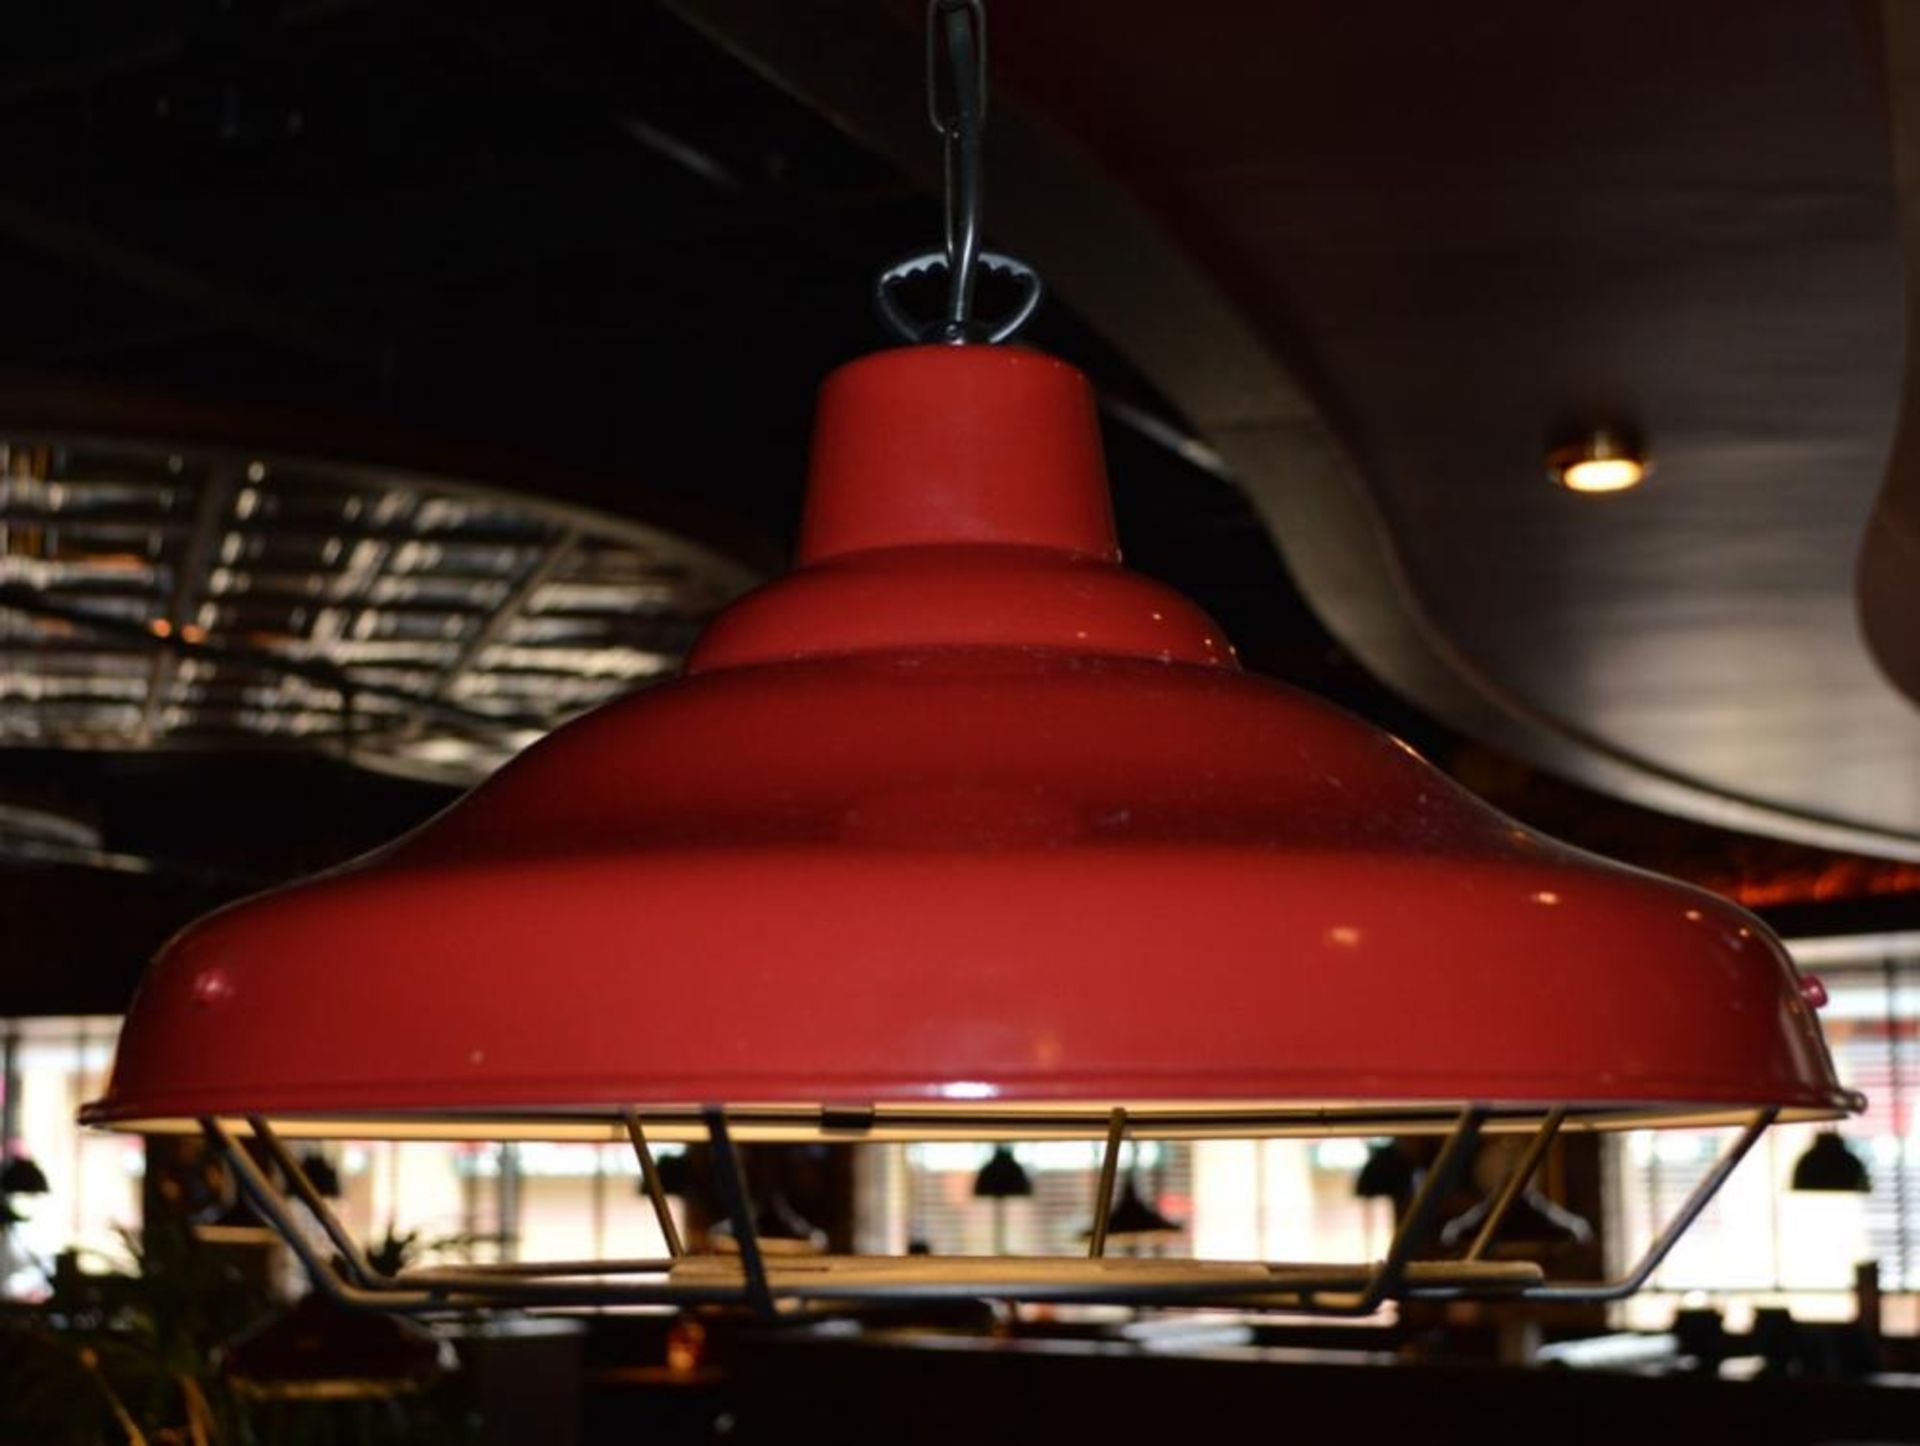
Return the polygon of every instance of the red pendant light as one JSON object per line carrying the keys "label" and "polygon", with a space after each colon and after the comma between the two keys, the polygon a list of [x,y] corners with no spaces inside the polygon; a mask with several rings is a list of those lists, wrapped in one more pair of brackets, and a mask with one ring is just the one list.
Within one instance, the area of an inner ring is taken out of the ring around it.
{"label": "red pendant light", "polygon": [[1725,900],[1556,845],[1477,802],[1395,740],[1289,687],[1240,672],[1217,627],[1189,603],[1116,563],[1089,389],[1072,368],[1025,350],[927,346],[877,355],[839,371],[824,389],[800,567],[719,618],[679,679],[598,710],[536,745],[426,827],[352,866],[221,910],[172,940],[140,989],[96,1123],[148,1130],[213,1118],[270,1117],[284,1134],[464,1133],[615,1138],[628,1109],[658,1136],[701,1131],[717,1105],[738,1134],[771,1138],[1098,1134],[1118,1105],[1135,1135],[1435,1129],[1477,1102],[1493,1124],[1531,1124],[1559,1109],[1574,1126],[1828,1117],[1858,1106],[1838,1084],[1800,979],[1765,927]]}
{"label": "red pendant light", "polygon": [[881,1110],[946,1102],[1125,1105],[1191,1101],[1195,1115],[1274,1102],[1570,1102],[1608,1114],[1847,1109],[1791,963],[1756,921],[1720,899],[1557,846],[1481,805],[1393,739],[1290,688],[1240,672],[1217,626],[1181,597],[1117,566],[1090,390],[1066,365],[1022,350],[935,346],[880,354],[842,369],[825,387],[800,567],[722,615],[696,646],[684,678],[605,707],[540,742],[423,829],[354,865],[213,914],[172,941],[141,988],[97,1122],[258,1114],[304,1118],[519,1115],[717,1102]]}
{"label": "red pendant light", "polygon": [[[1118,566],[1091,390],[1073,368],[1028,350],[939,345],[890,351],[843,367],[823,388],[799,566],[715,621],[678,679],[595,711],[537,744],[427,826],[351,866],[225,909],[183,931],[155,961],[126,1024],[109,1091],[84,1118],[138,1130],[204,1126],[229,1147],[245,1118],[304,1195],[283,1135],[487,1134],[633,1140],[654,1182],[645,1136],[714,1135],[740,1255],[668,1262],[661,1281],[607,1287],[622,1300],[978,1292],[1034,1298],[1220,1299],[1366,1309],[1388,1294],[1541,1287],[1531,1278],[1409,1261],[1478,1130],[1737,1121],[1750,1141],[1773,1117],[1828,1118],[1860,1106],[1838,1083],[1800,978],[1763,925],[1722,899],[1560,846],[1483,806],[1392,738],[1292,688],[1241,672],[1219,628],[1187,600]],[[1363,1273],[1258,1265],[1235,1277],[1183,1262],[994,1262],[995,1275],[923,1260],[910,1277],[815,1262],[797,1285],[760,1258],[730,1160],[730,1138],[1107,1135],[1111,1158],[1122,1134],[1403,1133],[1454,1130],[1384,1265]],[[596,1299],[588,1285],[443,1273],[409,1283],[331,1282],[406,1308],[511,1298]],[[272,1209],[265,1174],[233,1148],[243,1182]]]}

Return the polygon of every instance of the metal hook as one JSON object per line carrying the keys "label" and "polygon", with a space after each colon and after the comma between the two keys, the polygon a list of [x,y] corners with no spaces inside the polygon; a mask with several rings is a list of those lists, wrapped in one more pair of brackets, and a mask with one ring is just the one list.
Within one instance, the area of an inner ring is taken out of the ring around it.
{"label": "metal hook", "polygon": [[952,264],[940,250],[917,253],[890,266],[877,278],[874,300],[882,319],[904,339],[914,343],[946,342],[954,344],[974,342],[997,344],[1012,338],[1035,312],[1044,294],[1044,285],[1036,270],[1018,259],[995,252],[981,252],[977,263],[985,270],[1012,278],[1023,290],[1011,313],[996,323],[976,322],[970,315],[958,323],[946,318],[928,323],[917,322],[901,309],[893,290],[906,281]]}
{"label": "metal hook", "polygon": [[[982,250],[984,196],[981,140],[988,104],[986,19],[983,0],[928,0],[926,46],[928,118],[944,145],[945,234],[943,251],[916,256],[888,268],[877,281],[876,302],[883,319],[908,341],[957,343],[1006,341],[1029,319],[1043,292],[1036,273],[1022,262]],[[933,324],[917,324],[901,313],[890,292],[900,280],[944,264],[949,274],[944,318]],[[973,321],[976,283],[981,268],[1016,277],[1027,290],[1009,320],[987,327]]]}

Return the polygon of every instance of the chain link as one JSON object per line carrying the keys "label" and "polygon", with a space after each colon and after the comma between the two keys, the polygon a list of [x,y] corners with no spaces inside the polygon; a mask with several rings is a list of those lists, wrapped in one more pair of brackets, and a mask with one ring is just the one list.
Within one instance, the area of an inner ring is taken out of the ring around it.
{"label": "chain link", "polygon": [[[1021,261],[982,250],[983,189],[981,139],[988,104],[986,19],[983,0],[929,0],[927,15],[926,75],[928,119],[943,141],[945,216],[944,250],[917,254],[884,270],[876,286],[876,303],[885,321],[909,341],[957,344],[1008,340],[1031,315],[1044,291],[1038,275]],[[892,293],[897,284],[940,266],[948,273],[945,315],[933,323],[916,323],[904,315]],[[982,269],[1012,277],[1023,290],[1011,316],[991,324],[974,320],[976,281]]]}

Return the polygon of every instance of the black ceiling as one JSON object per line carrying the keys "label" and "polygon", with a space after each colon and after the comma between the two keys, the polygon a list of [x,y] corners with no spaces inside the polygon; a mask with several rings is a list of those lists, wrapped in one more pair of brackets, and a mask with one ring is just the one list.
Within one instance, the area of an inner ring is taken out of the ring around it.
{"label": "black ceiling", "polygon": [[[833,365],[886,342],[869,301],[873,275],[886,260],[929,244],[939,223],[935,201],[660,9],[640,4],[75,4],[9,16],[0,56],[0,266],[12,280],[0,368],[20,375],[139,387],[367,420],[629,478],[634,497],[684,493],[785,545],[796,519],[814,386]],[[1174,570],[1221,613],[1247,612],[1242,648],[1316,631],[1233,489],[1128,430],[1109,431],[1130,552],[1139,565]],[[1059,305],[1045,307],[1027,339],[1087,367],[1106,392],[1177,423],[1123,362]]]}
{"label": "black ceiling", "polygon": [[[1897,122],[1916,40],[1895,26],[1883,52],[1871,21],[1911,6],[1758,0],[1624,0],[1602,7],[1491,0],[1474,6],[1308,3],[1267,7],[1199,0],[1153,39],[1095,4],[1008,6],[995,31],[1007,87],[1067,134],[1232,302],[1232,314],[1311,395],[1369,515],[1370,536],[1338,538],[1285,498],[1311,490],[1314,454],[1298,445],[1260,474],[1243,412],[1214,417],[1186,402],[1253,492],[1272,498],[1283,548],[1338,635],[1441,717],[1624,796],[1790,837],[1920,859],[1920,726],[1861,643],[1856,560],[1901,414],[1901,224],[1913,177],[1887,146],[1889,81]],[[1658,471],[1649,486],[1603,500],[1545,486],[1543,453],[1567,425],[1626,421],[1650,438]],[[1219,362],[1184,336],[1172,362],[1132,353],[1177,398],[1218,388]],[[1916,594],[1885,577],[1886,631],[1911,633]],[[754,0],[686,0],[698,11],[755,12]],[[1049,255],[1064,286],[1078,263]],[[807,51],[762,52],[773,66]]]}

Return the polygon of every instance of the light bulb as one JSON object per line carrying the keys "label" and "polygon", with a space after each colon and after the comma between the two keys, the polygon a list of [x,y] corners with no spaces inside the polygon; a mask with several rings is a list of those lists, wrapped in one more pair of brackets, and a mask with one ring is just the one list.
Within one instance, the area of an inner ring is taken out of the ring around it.
{"label": "light bulb", "polygon": [[1616,431],[1598,429],[1552,449],[1546,459],[1548,475],[1555,483],[1572,492],[1589,494],[1620,493],[1639,485],[1651,472],[1651,464],[1644,451],[1634,440]]}

